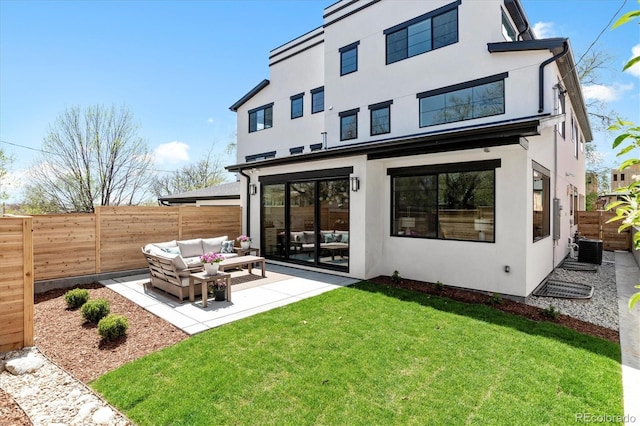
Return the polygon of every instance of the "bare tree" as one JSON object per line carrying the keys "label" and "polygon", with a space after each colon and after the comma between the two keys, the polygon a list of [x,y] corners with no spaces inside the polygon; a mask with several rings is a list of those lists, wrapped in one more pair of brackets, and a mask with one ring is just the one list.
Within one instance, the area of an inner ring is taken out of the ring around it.
{"label": "bare tree", "polygon": [[137,135],[138,128],[133,121],[133,115],[128,109],[95,105],[87,108],[83,111],[78,107],[69,108],[59,115],[44,141],[43,151],[47,152],[30,171],[32,189],[31,193],[45,198],[48,205],[57,205],[61,211],[93,212],[95,205],[135,205],[141,202],[150,181],[149,167],[152,162],[146,144]]}
{"label": "bare tree", "polygon": [[[592,50],[582,56],[576,66],[576,71],[583,87],[603,84],[603,80],[602,73],[611,70],[611,66],[614,62],[615,58],[606,52],[601,50]],[[586,101],[588,113],[591,119],[591,123],[596,130],[605,130],[614,122],[617,115],[615,111],[609,109],[608,104],[604,101],[596,99],[590,99]]]}
{"label": "bare tree", "polygon": [[158,176],[154,180],[152,186],[152,192],[157,196],[167,195],[195,190],[217,185],[225,182],[225,175],[226,171],[221,162],[221,158],[210,151],[205,158],[193,164],[184,167],[169,174]]}
{"label": "bare tree", "polygon": [[3,200],[9,197],[4,188],[7,182],[6,183],[6,178],[8,174],[8,168],[12,162],[13,158],[7,154],[0,148],[0,200]]}

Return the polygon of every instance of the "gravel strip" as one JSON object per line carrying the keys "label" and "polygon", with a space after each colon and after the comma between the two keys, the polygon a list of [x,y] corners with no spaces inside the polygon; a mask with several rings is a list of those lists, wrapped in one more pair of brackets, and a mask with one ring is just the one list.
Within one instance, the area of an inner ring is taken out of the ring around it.
{"label": "gravel strip", "polygon": [[553,271],[549,278],[568,282],[586,284],[594,287],[593,298],[584,300],[578,299],[568,299],[532,296],[528,297],[526,303],[530,305],[542,308],[548,308],[551,304],[562,313],[575,318],[615,330],[619,330],[618,313],[618,303],[615,270],[615,253],[610,251],[604,251],[602,265],[598,265],[598,272],[573,271],[557,268]]}
{"label": "gravel strip", "polygon": [[[30,419],[35,426],[68,425],[76,425],[89,426],[93,425],[126,426],[131,425],[128,419],[102,399],[89,388],[52,362],[34,347],[29,347],[21,350],[13,351],[0,354],[0,362],[3,366],[6,361],[24,358],[30,358],[32,363],[37,365],[35,371],[19,375],[15,375],[0,369],[0,387],[13,397]],[[0,425],[5,424],[0,417]]]}

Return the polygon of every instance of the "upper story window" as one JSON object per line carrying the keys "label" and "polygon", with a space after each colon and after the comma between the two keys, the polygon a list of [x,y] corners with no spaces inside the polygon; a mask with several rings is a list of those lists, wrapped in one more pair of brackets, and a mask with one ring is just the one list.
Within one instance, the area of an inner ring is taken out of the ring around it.
{"label": "upper story window", "polygon": [[301,93],[290,97],[291,103],[291,119],[297,118],[303,116],[303,99],[304,93]]}
{"label": "upper story window", "polygon": [[249,111],[249,132],[253,132],[266,129],[271,128],[273,124],[273,108],[274,102],[257,108],[253,109]]}
{"label": "upper story window", "polygon": [[508,77],[508,73],[501,74],[417,94],[420,104],[420,127],[428,126],[477,118],[501,114],[505,112],[504,78]]}
{"label": "upper story window", "polygon": [[507,41],[516,41],[516,35],[515,31],[504,10],[502,10],[502,33],[504,37]]}
{"label": "upper story window", "polygon": [[457,1],[450,4],[385,30],[386,40],[386,63],[389,64],[432,50],[458,42],[458,6],[461,2]]}
{"label": "upper story window", "polygon": [[385,102],[378,103],[369,106],[370,113],[371,133],[370,131],[371,136],[383,134],[390,133],[390,107],[393,101],[387,101]]}
{"label": "upper story window", "polygon": [[357,115],[359,111],[359,108],[339,113],[340,121],[340,141],[355,139],[358,137]]}
{"label": "upper story window", "polygon": [[311,112],[312,114],[324,111],[324,87],[319,87],[311,90],[311,105],[312,103]]}
{"label": "upper story window", "polygon": [[[565,105],[565,95],[566,91],[558,80],[557,91],[557,100],[558,112],[557,110],[558,115],[564,115],[566,106]],[[566,122],[564,118],[558,127],[558,131],[561,137],[565,138],[566,130]]]}
{"label": "upper story window", "polygon": [[339,49],[340,55],[340,74],[341,76],[357,71],[358,67],[358,46],[360,42],[359,41],[343,47]]}

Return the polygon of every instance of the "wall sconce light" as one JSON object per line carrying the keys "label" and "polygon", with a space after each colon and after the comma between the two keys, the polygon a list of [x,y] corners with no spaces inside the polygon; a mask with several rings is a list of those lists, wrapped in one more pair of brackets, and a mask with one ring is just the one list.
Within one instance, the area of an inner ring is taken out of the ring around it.
{"label": "wall sconce light", "polygon": [[351,189],[353,192],[357,192],[359,190],[360,186],[360,182],[358,177],[351,177],[350,179],[351,185]]}
{"label": "wall sconce light", "polygon": [[255,195],[257,192],[257,185],[252,183],[250,184],[249,185],[249,194],[251,195]]}

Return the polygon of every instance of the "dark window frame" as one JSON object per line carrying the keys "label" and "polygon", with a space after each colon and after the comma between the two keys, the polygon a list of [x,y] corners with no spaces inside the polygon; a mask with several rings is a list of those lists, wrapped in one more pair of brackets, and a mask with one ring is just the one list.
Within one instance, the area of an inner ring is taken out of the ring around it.
{"label": "dark window frame", "polygon": [[[248,118],[249,116],[248,125],[248,129],[249,133],[265,130],[273,127],[273,110],[274,102],[267,104],[254,108],[248,111]],[[257,115],[259,111],[263,111],[263,128],[259,129],[257,127],[258,124]],[[270,124],[267,128],[267,120],[266,122],[267,114],[267,110],[271,110],[270,118],[271,118]],[[254,113],[256,118],[255,121],[255,128],[252,129],[252,116]]]}
{"label": "dark window frame", "polygon": [[[352,43],[339,49],[340,57],[340,76],[347,75],[358,71],[358,48],[360,41]],[[355,55],[355,64],[353,65],[353,69],[350,68],[345,71],[345,55],[352,53]]]}
{"label": "dark window frame", "polygon": [[[493,160],[475,161],[459,163],[454,163],[395,168],[388,169],[386,174],[390,176],[390,216],[389,231],[391,237],[424,239],[488,243],[493,244],[496,242],[496,188],[496,169],[501,167],[501,159],[495,159]],[[493,240],[444,238],[439,228],[440,221],[439,216],[441,210],[439,203],[436,203],[436,223],[438,224],[435,237],[431,236],[425,236],[405,235],[394,232],[394,220],[396,219],[395,204],[394,179],[406,177],[419,177],[434,176],[437,183],[435,194],[438,199],[440,191],[439,184],[439,179],[441,175],[460,173],[469,173],[471,172],[493,172],[493,228]]]}
{"label": "dark window frame", "polygon": [[[532,223],[533,227],[532,231],[534,243],[549,237],[551,233],[551,172],[547,169],[534,161],[532,161],[532,182],[533,186],[532,197],[532,208],[531,212],[532,216]],[[542,223],[538,234],[535,229],[536,221],[534,216],[536,211],[536,202],[535,198],[536,188],[535,189],[536,174],[541,175],[542,187],[542,192],[543,198],[540,200],[542,205]]]}
{"label": "dark window frame", "polygon": [[[419,93],[415,96],[419,100],[418,113],[418,120],[420,128],[428,127],[456,122],[465,121],[473,119],[483,118],[498,115],[506,114],[506,97],[505,80],[509,77],[509,73],[506,72],[490,76],[440,88]],[[472,115],[471,117],[458,120],[444,121],[432,124],[422,125],[422,100],[428,98],[444,95],[467,89],[474,89],[493,84],[498,82],[502,82],[502,111],[490,114],[482,115]]]}
{"label": "dark window frame", "polygon": [[[462,2],[459,0],[422,15],[389,28],[383,31],[385,38],[385,61],[387,65],[397,62],[453,44],[459,42],[459,18],[458,7]],[[438,45],[433,41],[438,38],[434,32],[433,19],[444,15],[453,11],[456,12],[455,20],[456,24],[456,35],[455,40],[442,45]],[[428,50],[423,51],[413,54],[409,54],[409,28],[427,21],[430,20],[430,46]],[[407,32],[406,41],[406,56],[401,57],[390,60],[390,56],[389,45],[390,41],[389,36],[397,35],[401,32]]]}
{"label": "dark window frame", "polygon": [[[324,110],[324,86],[323,86],[310,90],[311,96],[311,113],[313,114],[321,112],[325,111]],[[318,96],[322,96],[322,104],[321,109],[316,109],[317,105],[316,98]]]}
{"label": "dark window frame", "polygon": [[[291,119],[299,118],[303,116],[304,114],[304,93],[300,93],[290,97],[291,105]],[[297,113],[296,109],[298,105],[298,100],[299,102],[299,115],[294,115],[294,111],[295,112]]]}
{"label": "dark window frame", "polygon": [[[358,138],[358,115],[360,108],[348,110],[339,113],[340,123],[340,141],[353,140]],[[351,137],[344,138],[344,127],[343,129],[344,124],[343,120],[350,117],[355,117],[355,136]]]}
{"label": "dark window frame", "polygon": [[[393,104],[393,100],[389,100],[391,101],[387,101],[374,104],[367,106],[370,111],[370,136],[375,136],[379,135],[391,133],[391,110],[390,106]],[[379,111],[384,109],[388,110],[387,111],[387,123],[386,130],[380,132],[374,133],[374,118],[373,116],[375,111]]]}

